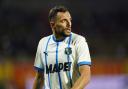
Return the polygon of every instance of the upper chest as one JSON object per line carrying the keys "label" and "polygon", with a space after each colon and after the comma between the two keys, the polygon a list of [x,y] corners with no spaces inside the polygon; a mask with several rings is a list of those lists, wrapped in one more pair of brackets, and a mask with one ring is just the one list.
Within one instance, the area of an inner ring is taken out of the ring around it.
{"label": "upper chest", "polygon": [[70,61],[72,62],[75,58],[76,50],[74,45],[70,44],[70,45],[64,42],[60,42],[56,43],[47,45],[47,49],[45,48],[42,50],[41,55],[44,62],[47,60],[47,63],[50,64],[55,64],[58,60],[58,63],[62,63]]}

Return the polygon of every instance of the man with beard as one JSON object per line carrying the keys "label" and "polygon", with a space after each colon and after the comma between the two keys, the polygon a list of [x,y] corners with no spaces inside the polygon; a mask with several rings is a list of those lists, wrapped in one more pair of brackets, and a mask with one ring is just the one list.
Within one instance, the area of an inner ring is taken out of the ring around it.
{"label": "man with beard", "polygon": [[56,6],[50,10],[49,15],[49,20],[50,24],[53,34],[48,36],[41,39],[38,45],[35,61],[34,66],[37,71],[33,86],[33,89],[77,89],[84,89],[88,83],[90,79],[91,74],[90,71],[91,60],[89,51],[87,43],[84,37],[75,33],[71,32],[71,25],[72,25],[71,21],[72,19],[70,14],[68,10],[63,6]]}

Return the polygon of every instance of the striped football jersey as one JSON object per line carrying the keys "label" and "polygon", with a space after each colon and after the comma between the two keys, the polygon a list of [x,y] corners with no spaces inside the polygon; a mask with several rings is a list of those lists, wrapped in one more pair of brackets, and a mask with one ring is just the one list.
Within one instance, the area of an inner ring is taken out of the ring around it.
{"label": "striped football jersey", "polygon": [[80,35],[73,33],[71,33],[70,36],[67,37],[63,40],[57,41],[53,35],[48,36],[41,39],[38,45],[35,61],[34,66],[38,71],[42,71],[42,72],[44,75],[44,88],[42,89],[69,89],[73,86],[74,82],[78,79],[80,74],[78,68],[83,65],[91,65],[91,60],[88,45],[84,37]]}

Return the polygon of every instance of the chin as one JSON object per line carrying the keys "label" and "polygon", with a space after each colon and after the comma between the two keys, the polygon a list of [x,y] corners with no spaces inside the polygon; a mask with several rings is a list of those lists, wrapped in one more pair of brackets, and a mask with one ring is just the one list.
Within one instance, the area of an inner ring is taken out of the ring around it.
{"label": "chin", "polygon": [[70,33],[66,33],[65,36],[66,37],[70,36],[71,32]]}
{"label": "chin", "polygon": [[70,36],[71,32],[64,32],[60,34],[64,37],[66,37]]}

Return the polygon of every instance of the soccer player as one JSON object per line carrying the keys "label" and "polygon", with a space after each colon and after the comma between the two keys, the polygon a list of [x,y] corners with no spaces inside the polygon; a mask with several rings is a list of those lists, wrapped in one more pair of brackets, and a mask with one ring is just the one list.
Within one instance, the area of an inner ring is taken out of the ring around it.
{"label": "soccer player", "polygon": [[33,89],[84,89],[88,83],[90,79],[91,74],[90,71],[91,60],[89,51],[87,43],[84,37],[75,33],[71,32],[71,25],[72,25],[71,21],[72,19],[70,14],[68,10],[63,6],[56,6],[50,10],[49,15],[49,20],[50,24],[53,34],[48,36],[41,39],[38,45],[35,61],[34,66],[37,71],[33,86]]}

